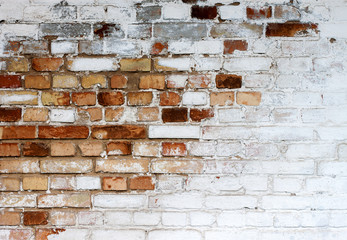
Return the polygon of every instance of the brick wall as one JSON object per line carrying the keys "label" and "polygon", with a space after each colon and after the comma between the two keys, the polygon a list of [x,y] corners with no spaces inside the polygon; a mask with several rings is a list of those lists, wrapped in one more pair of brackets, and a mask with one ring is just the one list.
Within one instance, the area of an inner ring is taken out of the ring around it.
{"label": "brick wall", "polygon": [[22,240],[29,239],[90,240],[109,239],[140,240],[227,240],[232,239],[287,240],[345,240],[347,235],[347,17],[347,2],[343,0],[266,0],[237,2],[226,0],[0,0],[0,239]]}

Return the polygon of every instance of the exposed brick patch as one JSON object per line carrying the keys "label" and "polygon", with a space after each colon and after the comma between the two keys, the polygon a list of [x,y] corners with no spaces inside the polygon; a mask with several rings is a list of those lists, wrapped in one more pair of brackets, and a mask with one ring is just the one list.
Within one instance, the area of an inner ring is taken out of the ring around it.
{"label": "exposed brick patch", "polygon": [[110,87],[113,88],[126,88],[127,86],[127,81],[128,81],[126,76],[122,75],[115,75],[111,77],[110,83]]}
{"label": "exposed brick patch", "polygon": [[174,92],[165,92],[160,94],[160,105],[163,106],[175,106],[179,105],[179,104],[181,100],[180,95]]}
{"label": "exposed brick patch", "polygon": [[21,76],[19,75],[0,75],[0,88],[20,88],[22,84],[21,83]]}
{"label": "exposed brick patch", "polygon": [[200,122],[205,119],[214,117],[214,114],[213,109],[191,109],[190,112],[190,116],[191,120],[196,122]]}
{"label": "exposed brick patch", "polygon": [[127,179],[123,177],[104,177],[103,180],[103,185],[102,183],[103,190],[110,191],[123,191],[127,190]]}
{"label": "exposed brick patch", "polygon": [[110,155],[130,155],[132,154],[132,150],[131,149],[132,145],[131,142],[123,141],[120,141],[116,142],[109,142],[107,145],[107,154]]}
{"label": "exposed brick patch", "polygon": [[20,152],[19,147],[17,143],[0,143],[0,156],[3,157],[8,157],[12,156],[12,157],[16,156],[20,156]]}
{"label": "exposed brick patch", "polygon": [[96,103],[96,94],[93,92],[81,92],[77,93],[72,93],[71,99],[72,97],[72,102],[78,106],[88,106],[95,105]]}
{"label": "exposed brick patch", "polygon": [[52,126],[40,126],[38,127],[39,133],[39,138],[48,139],[70,139],[75,138],[80,139],[87,138],[89,135],[89,131],[88,127],[84,126],[56,126],[58,127]]}
{"label": "exposed brick patch", "polygon": [[169,142],[163,142],[162,145],[162,152],[163,156],[185,156],[187,155],[187,151],[185,143]]}
{"label": "exposed brick patch", "polygon": [[172,108],[170,109],[162,109],[162,119],[164,123],[167,122],[187,122],[188,120],[188,112],[187,108]]}
{"label": "exposed brick patch", "polygon": [[146,135],[146,130],[145,128],[141,126],[129,125],[118,125],[116,126],[93,126],[92,129],[92,137],[98,139],[138,139],[145,138],[147,134]]}
{"label": "exposed brick patch", "polygon": [[128,104],[131,105],[149,105],[152,101],[153,96],[152,92],[129,92],[127,95],[128,100]]}
{"label": "exposed brick patch", "polygon": [[155,185],[153,182],[153,181],[152,177],[146,176],[138,176],[140,177],[131,178],[130,181],[130,189],[135,190],[154,190],[155,186]]}
{"label": "exposed brick patch", "polygon": [[34,58],[32,61],[32,66],[34,70],[39,71],[58,71],[60,67],[61,67],[63,63],[63,59],[59,58]]}
{"label": "exposed brick patch", "polygon": [[0,127],[0,139],[4,139],[2,140],[9,139],[32,139],[36,138],[36,127],[34,126],[2,126],[4,127]]}
{"label": "exposed brick patch", "polygon": [[270,6],[271,7],[267,7],[259,8],[259,9],[247,7],[246,11],[247,13],[247,18],[252,19],[264,19],[271,18],[272,16],[272,7]]}
{"label": "exposed brick patch", "polygon": [[105,106],[120,105],[124,104],[124,97],[122,93],[120,92],[100,92],[97,97],[98,99],[99,104]]}
{"label": "exposed brick patch", "polygon": [[168,43],[164,42],[166,43],[157,42],[155,43],[154,43],[152,47],[151,54],[156,55],[161,55],[161,54],[165,55],[167,53],[168,47]]}
{"label": "exposed brick patch", "polygon": [[48,156],[49,154],[49,147],[48,145],[44,143],[34,142],[26,142],[23,146],[23,154],[24,156],[35,157],[41,157]]}
{"label": "exposed brick patch", "polygon": [[29,88],[36,89],[49,89],[51,86],[50,81],[48,76],[40,75],[27,75],[25,78],[25,87],[31,89]]}
{"label": "exposed brick patch", "polygon": [[46,212],[40,211],[42,212],[36,211],[34,212],[24,212],[23,223],[23,224],[28,226],[29,225],[47,225],[48,223],[48,213]]}
{"label": "exposed brick patch", "polygon": [[287,22],[289,23],[271,23],[267,24],[266,31],[266,36],[269,37],[287,37],[304,36],[309,35],[310,30],[311,31],[315,33],[318,33],[317,28],[318,28],[317,24],[307,23],[293,23]]}
{"label": "exposed brick patch", "polygon": [[191,16],[192,18],[203,19],[213,19],[217,17],[217,7],[215,6],[205,6],[193,5],[191,9]]}
{"label": "exposed brick patch", "polygon": [[241,88],[242,82],[242,76],[234,75],[230,74],[228,75],[222,74],[220,74],[216,76],[216,87],[219,88],[227,88],[232,89],[237,88]]}
{"label": "exposed brick patch", "polygon": [[247,51],[248,47],[248,44],[246,40],[225,40],[224,43],[224,54],[233,54],[235,50],[242,51]]}

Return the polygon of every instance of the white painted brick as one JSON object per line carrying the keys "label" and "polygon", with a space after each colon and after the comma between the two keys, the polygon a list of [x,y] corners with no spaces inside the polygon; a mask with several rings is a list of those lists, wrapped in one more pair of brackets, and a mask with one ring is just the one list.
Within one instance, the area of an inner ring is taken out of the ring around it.
{"label": "white painted brick", "polygon": [[275,192],[287,192],[294,193],[299,192],[302,190],[304,182],[302,178],[296,177],[297,178],[281,177],[274,177],[274,186],[273,188]]}
{"label": "white painted brick", "polygon": [[55,41],[51,43],[51,50],[52,54],[73,54],[77,53],[78,45],[78,43],[77,42],[63,41]]}
{"label": "white painted brick", "polygon": [[246,11],[242,5],[238,5],[240,6],[221,6],[218,8],[221,19],[226,20],[232,20],[236,19],[241,20],[245,18],[246,16]]}
{"label": "white painted brick", "polygon": [[215,154],[216,148],[215,144],[212,142],[192,142],[188,144],[189,154],[192,156],[212,156]]}
{"label": "white painted brick", "polygon": [[118,68],[116,60],[113,58],[75,58],[73,59],[69,59],[67,68],[72,71],[96,71],[94,72],[101,71],[116,71]]}
{"label": "white painted brick", "polygon": [[242,146],[240,142],[218,142],[217,147],[216,153],[218,157],[219,156],[225,157],[232,156],[236,156],[240,154],[242,149]]}
{"label": "white painted brick", "polygon": [[101,189],[101,185],[100,178],[98,177],[94,177],[80,176],[82,177],[77,176],[76,179],[77,189],[80,190],[88,190]]}
{"label": "white painted brick", "polygon": [[287,106],[291,104],[292,98],[292,94],[290,94],[283,92],[264,92],[262,95],[262,100],[261,98],[262,103],[261,104],[265,106]]}
{"label": "white painted brick", "polygon": [[206,105],[208,100],[208,96],[207,93],[203,92],[184,92],[182,96],[182,103],[185,105]]}
{"label": "white painted brick", "polygon": [[245,151],[246,157],[256,159],[261,158],[259,159],[264,158],[268,160],[277,156],[279,152],[277,145],[273,144],[261,143],[254,142],[252,143],[246,143],[245,146]]}
{"label": "white painted brick", "polygon": [[273,80],[273,76],[268,74],[252,74],[254,75],[249,75],[245,76],[243,83],[243,85],[247,88],[265,88],[269,86]]}
{"label": "white painted brick", "polygon": [[312,67],[312,59],[308,58],[280,58],[278,59],[277,60],[277,66],[279,71],[284,73],[297,72],[306,72],[311,71]]}
{"label": "white painted brick", "polygon": [[227,123],[243,121],[245,118],[244,114],[241,108],[235,108],[231,109],[219,109],[218,112],[219,121],[222,123]]}
{"label": "white painted brick", "polygon": [[347,176],[347,162],[320,162],[318,166],[318,174],[321,175],[325,175],[342,176]]}
{"label": "white painted brick", "polygon": [[185,178],[181,176],[162,175],[159,175],[158,178],[158,187],[156,187],[160,190],[179,190],[183,189],[183,183],[185,180]]}
{"label": "white painted brick", "polygon": [[300,85],[301,79],[299,76],[295,75],[282,74],[278,76],[276,80],[276,86],[279,88],[298,88]]}
{"label": "white painted brick", "polygon": [[257,57],[245,57],[241,58],[225,59],[223,68],[228,71],[266,71],[270,70],[271,62],[272,64],[272,60],[271,58]]}
{"label": "white painted brick", "polygon": [[106,13],[103,6],[84,6],[80,8],[80,18],[83,20],[104,20],[106,16]]}
{"label": "white painted brick", "polygon": [[135,19],[135,10],[131,8],[116,7],[112,6],[108,6],[107,9],[106,21],[107,20],[113,21],[116,22],[122,22],[126,21],[129,22],[133,22]]}
{"label": "white painted brick", "polygon": [[272,227],[273,225],[274,220],[273,219],[273,215],[272,213],[262,212],[247,212],[246,215],[245,220],[246,218],[246,224],[247,226],[258,227]]}
{"label": "white painted brick", "polygon": [[93,240],[106,239],[128,239],[141,240],[145,240],[145,238],[146,234],[144,230],[100,230],[96,229],[92,231],[92,235],[91,239]]}
{"label": "white painted brick", "polygon": [[195,70],[198,71],[205,71],[220,70],[222,66],[222,60],[221,58],[213,57],[196,57],[194,58],[195,62]]}
{"label": "white painted brick", "polygon": [[347,7],[345,6],[335,6],[331,8],[331,15],[334,20],[341,21],[346,21],[347,19],[347,17],[345,13],[346,13],[347,9]]}
{"label": "white painted brick", "polygon": [[215,218],[213,214],[206,212],[191,212],[190,215],[190,222],[192,226],[208,226],[212,225],[215,221]]}
{"label": "white painted brick", "polygon": [[345,23],[323,23],[319,25],[319,26],[321,37],[325,37],[332,38],[330,37],[337,38],[347,38],[347,30],[345,27]]}
{"label": "white painted brick", "polygon": [[266,191],[268,188],[268,180],[267,176],[248,175],[241,177],[241,184],[246,191]]}
{"label": "white painted brick", "polygon": [[206,127],[203,127],[202,136],[203,139],[249,139],[252,135],[252,129],[248,127],[234,127],[228,126],[224,127],[214,126],[210,126]]}
{"label": "white painted brick", "polygon": [[3,24],[1,25],[0,26],[0,31],[3,36],[8,38],[13,37],[20,37],[37,38],[38,32],[38,25],[32,24]]}
{"label": "white painted brick", "polygon": [[134,56],[134,57],[140,54],[141,52],[141,46],[135,42],[126,41],[112,40],[108,40],[106,41],[105,42],[105,54],[117,54],[121,56]]}
{"label": "white painted brick", "polygon": [[132,213],[123,211],[122,212],[106,211],[105,214],[105,223],[108,225],[131,225],[132,223]]}
{"label": "white painted brick", "polygon": [[186,213],[178,212],[163,212],[162,217],[162,224],[166,226],[186,226],[187,224],[187,215]]}
{"label": "white painted brick", "polygon": [[289,209],[296,210],[300,210],[310,208],[312,207],[313,199],[312,197],[292,196],[264,196],[262,199],[262,206],[260,206],[264,209],[276,209],[291,210]]}
{"label": "white painted brick", "polygon": [[298,122],[299,118],[299,113],[298,109],[290,108],[291,109],[285,108],[276,108],[271,112],[271,116],[274,122],[281,122],[285,123],[285,122],[289,123]]}
{"label": "white painted brick", "polygon": [[81,225],[103,225],[103,214],[102,212],[82,211],[83,212],[78,212],[78,223]]}
{"label": "white painted brick", "polygon": [[297,92],[293,94],[293,104],[299,106],[308,106],[321,105],[322,103],[322,96],[320,93],[304,92]]}
{"label": "white painted brick", "polygon": [[299,227],[300,225],[300,215],[296,213],[290,212],[288,213],[276,213],[274,219],[274,226],[277,227]]}
{"label": "white painted brick", "polygon": [[305,160],[307,161],[292,161],[288,162],[274,161],[263,161],[262,164],[262,171],[263,173],[276,174],[299,174],[303,175],[312,174],[314,173],[315,167],[314,161],[310,160]]}
{"label": "white painted brick", "polygon": [[169,240],[187,240],[185,239],[194,240],[202,240],[202,238],[201,233],[195,230],[153,230],[149,232],[148,236],[148,240],[164,240],[162,239]]}
{"label": "white painted brick", "polygon": [[153,125],[149,126],[149,138],[199,138],[200,136],[200,127],[198,126],[158,126]]}
{"label": "white painted brick", "polygon": [[189,18],[190,8],[190,6],[188,5],[174,4],[166,4],[168,5],[164,5],[162,9],[163,18],[166,19],[184,20]]}
{"label": "white painted brick", "polygon": [[[257,239],[257,231],[250,229],[251,230],[240,228],[239,229],[231,230],[210,230],[205,232],[205,239],[208,240],[217,240],[215,239],[222,240],[229,240],[231,239],[236,240],[253,239]],[[267,239],[265,238],[260,238],[263,239]]]}
{"label": "white painted brick", "polygon": [[206,41],[199,41],[194,43],[195,51],[195,53],[204,54],[221,54],[223,51],[223,42],[219,40],[210,40]]}
{"label": "white painted brick", "polygon": [[347,144],[342,144],[338,146],[338,158],[341,159],[347,159]]}
{"label": "white painted brick", "polygon": [[306,227],[324,227],[328,226],[329,222],[329,214],[324,212],[309,212],[307,213],[301,213],[300,216],[301,222],[301,226]]}
{"label": "white painted brick", "polygon": [[338,193],[343,193],[343,194],[347,192],[347,178],[345,177],[334,177],[336,176],[326,177],[322,176],[320,177],[312,178],[308,178],[306,181],[306,190],[310,192],[325,192],[337,194]]}
{"label": "white painted brick", "polygon": [[249,208],[253,208],[257,207],[257,198],[250,196],[208,196],[205,203],[207,208],[210,209],[238,209]]}
{"label": "white painted brick", "polygon": [[134,224],[137,225],[146,225],[144,226],[151,225],[158,225],[160,221],[161,215],[159,212],[135,212],[134,215]]}
{"label": "white painted brick", "polygon": [[59,232],[59,236],[58,234],[50,235],[49,238],[51,240],[70,240],[87,239],[89,236],[89,230],[87,229],[67,229],[64,231]]}
{"label": "white painted brick", "polygon": [[129,195],[109,194],[99,194],[94,196],[94,207],[109,208],[136,208],[143,207],[145,203],[146,197],[143,195]]}
{"label": "white painted brick", "polygon": [[74,122],[75,120],[75,110],[73,109],[69,110],[63,109],[52,109],[50,113],[50,120],[53,122],[65,122],[69,123],[70,122]]}
{"label": "white painted brick", "polygon": [[336,195],[332,196],[324,195],[318,195],[315,200],[314,205],[314,207],[318,210],[345,210],[347,207],[347,199],[346,195]]}
{"label": "white painted brick", "polygon": [[339,213],[341,212],[333,212],[335,213],[331,213],[329,224],[329,226],[336,227],[346,227],[347,225],[347,213],[345,212]]}
{"label": "white painted brick", "polygon": [[22,195],[16,194],[10,194],[6,193],[5,195],[3,192],[1,196],[0,194],[0,203],[3,208],[14,208],[18,207],[25,208],[23,207],[31,208],[35,208],[37,205],[37,195],[31,194]]}
{"label": "white painted brick", "polygon": [[194,53],[194,42],[190,41],[169,41],[168,46],[168,51],[174,54],[189,54]]}
{"label": "white painted brick", "polygon": [[270,108],[266,107],[249,107],[247,108],[246,108],[244,113],[244,117],[247,122],[269,122],[270,120]]}
{"label": "white painted brick", "polygon": [[309,143],[311,144],[292,144],[288,146],[288,149],[286,153],[286,157],[289,159],[293,159],[293,160],[297,159],[314,158],[330,159],[335,157],[336,145],[334,144],[315,144]]}
{"label": "white painted brick", "polygon": [[170,84],[170,88],[184,88],[187,82],[188,78],[188,76],[186,75],[169,75],[165,77],[167,78],[167,84]]}
{"label": "white painted brick", "polygon": [[163,58],[157,59],[157,65],[160,67],[171,68],[169,69],[180,71],[189,71],[191,67],[191,60],[190,58],[186,58],[182,57],[180,58]]}
{"label": "white painted brick", "polygon": [[133,148],[133,155],[136,156],[143,156],[154,157],[159,156],[159,144],[155,142],[135,142]]}
{"label": "white painted brick", "polygon": [[277,141],[290,140],[300,140],[300,141],[313,139],[313,129],[305,127],[260,127],[254,131],[257,138],[262,141],[264,140],[268,141],[269,140]]}
{"label": "white painted brick", "polygon": [[202,207],[203,201],[203,197],[199,194],[186,193],[184,194],[179,194],[163,195],[153,196],[149,197],[149,207],[152,208],[173,209],[171,208],[180,209],[199,209]]}
{"label": "white painted brick", "polygon": [[231,227],[243,227],[245,226],[246,216],[245,212],[239,212],[237,211],[233,212],[229,212],[223,211],[222,213],[218,215],[217,220],[217,222],[218,226],[222,227],[226,226]]}
{"label": "white painted brick", "polygon": [[221,176],[198,176],[194,177],[189,177],[187,181],[186,182],[186,189],[188,190],[209,191],[207,192],[229,191],[235,191],[239,190],[243,187],[240,183],[240,178],[235,177]]}
{"label": "white painted brick", "polygon": [[320,127],[316,130],[321,140],[343,140],[347,139],[347,128],[345,127]]}

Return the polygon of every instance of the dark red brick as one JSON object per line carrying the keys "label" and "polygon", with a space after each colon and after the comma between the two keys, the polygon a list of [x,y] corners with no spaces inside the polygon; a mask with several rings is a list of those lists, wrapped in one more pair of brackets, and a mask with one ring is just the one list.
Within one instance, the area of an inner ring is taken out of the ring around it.
{"label": "dark red brick", "polygon": [[23,154],[24,156],[33,157],[41,157],[48,156],[49,154],[49,149],[48,145],[44,143],[34,142],[26,142],[23,146]]}
{"label": "dark red brick", "polygon": [[146,128],[142,126],[126,125],[118,125],[114,126],[96,126],[92,127],[92,137],[98,139],[139,139],[146,138],[147,134],[146,132]]}
{"label": "dark red brick", "polygon": [[231,54],[236,50],[242,51],[246,51],[248,49],[248,45],[247,41],[243,40],[225,40],[224,43],[224,54]]}
{"label": "dark red brick", "polygon": [[37,211],[33,212],[24,212],[23,223],[23,224],[28,226],[29,225],[44,225],[48,224],[48,213],[45,211]]}
{"label": "dark red brick", "polygon": [[191,109],[190,112],[190,117],[192,121],[200,122],[205,119],[214,117],[214,114],[213,109]]}
{"label": "dark red brick", "polygon": [[188,112],[187,108],[173,108],[169,109],[162,109],[162,119],[164,123],[167,122],[187,122],[188,119],[187,118]]}
{"label": "dark red brick", "polygon": [[19,75],[0,75],[0,88],[20,88],[22,84],[21,83],[21,76]]}
{"label": "dark red brick", "polygon": [[19,121],[21,118],[21,108],[0,108],[0,121],[8,122],[12,122]]}
{"label": "dark red brick", "polygon": [[319,32],[317,30],[317,26],[316,24],[306,23],[269,23],[266,28],[266,36],[269,37],[288,37],[303,36],[310,35],[310,34],[308,30],[314,31],[315,33]]}
{"label": "dark red brick", "polygon": [[72,138],[82,139],[87,138],[89,135],[89,131],[88,127],[84,126],[39,126],[39,138],[48,139],[74,139]]}
{"label": "dark red brick", "polygon": [[250,19],[262,19],[271,18],[272,14],[272,8],[270,5],[269,7],[265,7],[258,9],[247,7],[246,11],[247,13],[247,18]]}
{"label": "dark red brick", "polygon": [[217,16],[217,7],[215,6],[205,6],[193,5],[191,9],[191,16],[192,18],[203,19],[215,19]]}
{"label": "dark red brick", "polygon": [[229,88],[227,89],[241,88],[242,84],[242,76],[235,75],[229,74],[230,75],[224,74],[220,74],[216,76],[216,87],[219,88]]}

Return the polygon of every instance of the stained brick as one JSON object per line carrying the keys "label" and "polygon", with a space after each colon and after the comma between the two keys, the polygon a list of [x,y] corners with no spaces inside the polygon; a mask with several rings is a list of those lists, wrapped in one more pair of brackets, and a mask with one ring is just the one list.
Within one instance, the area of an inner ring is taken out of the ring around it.
{"label": "stained brick", "polygon": [[118,121],[120,120],[124,113],[124,108],[122,107],[120,107],[115,109],[111,109],[109,108],[105,109],[105,121],[109,122],[113,122]]}
{"label": "stained brick", "polygon": [[75,138],[80,139],[87,138],[89,134],[89,130],[88,127],[84,126],[39,126],[39,138],[48,139],[70,139]]}
{"label": "stained brick", "polygon": [[141,7],[137,9],[137,17],[136,15],[137,21],[145,21],[143,22],[150,21],[160,19],[161,15],[161,7],[159,6],[151,6],[147,7]]}
{"label": "stained brick", "polygon": [[131,142],[123,141],[119,141],[117,142],[109,142],[107,145],[107,154],[110,155],[131,155],[132,152],[131,147],[132,146]]}
{"label": "stained brick", "polygon": [[110,83],[110,87],[114,89],[115,88],[117,88],[122,89],[127,87],[127,81],[128,81],[126,76],[122,75],[115,75],[111,77]]}
{"label": "stained brick", "polygon": [[128,125],[119,125],[115,126],[93,126],[92,129],[92,137],[98,139],[137,139],[146,138],[146,128],[142,126]]}
{"label": "stained brick", "polygon": [[106,86],[106,77],[104,75],[100,75],[95,74],[91,75],[83,76],[81,80],[81,84],[83,88],[92,88],[96,86],[103,88],[107,87]]}
{"label": "stained brick", "polygon": [[211,80],[211,76],[209,75],[190,75],[188,79],[189,85],[192,88],[208,88],[210,86]]}
{"label": "stained brick", "polygon": [[29,63],[28,59],[24,58],[11,58],[7,63],[7,70],[10,72],[28,72],[29,70]]}
{"label": "stained brick", "polygon": [[39,165],[39,161],[37,160],[16,160],[13,159],[9,160],[1,160],[0,163],[0,173],[36,173],[40,171]]}
{"label": "stained brick", "polygon": [[220,74],[216,76],[216,87],[219,88],[227,88],[232,89],[237,88],[241,88],[242,82],[242,76],[234,75],[230,75]]}
{"label": "stained brick", "polygon": [[96,93],[94,92],[75,92],[77,93],[72,93],[71,97],[74,104],[78,106],[88,106],[95,105],[96,103]]}
{"label": "stained brick", "polygon": [[259,9],[247,7],[246,11],[248,20],[249,19],[262,19],[271,18],[272,16],[272,7],[271,6],[267,7],[259,8]]}
{"label": "stained brick", "polygon": [[92,160],[88,159],[77,160],[73,159],[66,159],[68,160],[62,159],[64,160],[41,160],[40,163],[40,167],[41,173],[61,173],[65,174],[70,173],[86,173],[91,172],[93,168],[93,164]]}
{"label": "stained brick", "polygon": [[21,86],[21,76],[19,75],[0,75],[0,88],[20,88]]}
{"label": "stained brick", "polygon": [[196,122],[200,122],[205,119],[214,117],[214,113],[213,109],[191,109],[190,112],[190,116],[191,120]]}
{"label": "stained brick", "polygon": [[78,80],[76,76],[70,75],[54,75],[53,78],[53,88],[76,88],[78,85]]}
{"label": "stained brick", "polygon": [[163,75],[147,75],[145,76],[141,76],[140,79],[139,88],[142,89],[164,89],[165,87],[165,76]]}
{"label": "stained brick", "polygon": [[233,54],[235,50],[242,51],[247,51],[248,47],[248,44],[246,40],[225,40],[224,43],[224,54]]}
{"label": "stained brick", "polygon": [[130,189],[135,190],[154,190],[155,186],[155,185],[153,182],[153,178],[149,176],[138,176],[140,177],[131,178],[130,181]]}
{"label": "stained brick", "polygon": [[160,55],[165,54],[163,55],[167,54],[168,47],[168,43],[167,42],[163,43],[159,42],[157,42],[152,45],[152,47],[151,54],[156,55]]}
{"label": "stained brick", "polygon": [[127,71],[131,72],[142,71],[150,71],[151,69],[151,59],[121,59],[120,62],[121,67],[121,71]]}
{"label": "stained brick", "polygon": [[7,122],[12,122],[19,121],[21,118],[21,112],[22,112],[21,108],[0,108],[0,121]]}
{"label": "stained brick", "polygon": [[3,212],[1,213],[0,214],[0,226],[13,226],[20,225],[21,220],[19,212]]}
{"label": "stained brick", "polygon": [[238,92],[236,96],[236,100],[238,104],[242,105],[246,105],[257,106],[260,104],[261,100],[261,93],[259,92]]}
{"label": "stained brick", "polygon": [[0,156],[3,157],[8,157],[12,156],[12,157],[16,156],[20,156],[20,152],[19,148],[18,143],[0,143]]}
{"label": "stained brick", "polygon": [[70,94],[67,92],[42,92],[41,100],[43,105],[50,105],[61,106],[65,106],[70,105]]}
{"label": "stained brick", "polygon": [[64,38],[81,38],[89,36],[91,33],[91,28],[90,24],[82,23],[42,23],[44,24],[40,24],[40,35],[43,36],[54,36]]}
{"label": "stained brick", "polygon": [[127,95],[128,100],[128,104],[131,105],[149,105],[152,101],[153,96],[152,92],[129,92]]}
{"label": "stained brick", "polygon": [[61,58],[34,58],[32,61],[32,68],[37,71],[58,71],[63,64],[63,59]]}
{"label": "stained brick", "polygon": [[174,92],[165,92],[160,94],[160,105],[163,106],[175,106],[179,105],[181,100],[180,95]]}
{"label": "stained brick", "polygon": [[104,177],[102,186],[103,190],[110,191],[123,191],[127,190],[127,179],[123,177]]}
{"label": "stained brick", "polygon": [[141,159],[137,159],[117,160],[110,159],[108,160],[97,160],[96,163],[95,171],[98,172],[122,173],[143,173],[148,172],[149,162],[148,160]]}
{"label": "stained brick", "polygon": [[173,108],[171,109],[162,109],[162,119],[164,123],[167,122],[187,122],[188,118],[188,109],[186,108]]}
{"label": "stained brick", "polygon": [[48,240],[48,236],[53,235],[59,235],[59,233],[67,231],[65,229],[61,228],[48,229],[44,229],[40,228],[41,229],[37,229],[36,234],[36,240]]}
{"label": "stained brick", "polygon": [[212,92],[210,96],[210,102],[211,106],[219,105],[222,106],[229,105],[233,105],[234,101],[234,92]]}
{"label": "stained brick", "polygon": [[187,151],[186,146],[184,143],[170,142],[163,142],[162,145],[162,155],[165,156],[185,156],[187,155]]}
{"label": "stained brick", "polygon": [[49,148],[47,144],[46,143],[32,142],[25,142],[23,146],[23,154],[24,156],[35,157],[41,157],[48,156],[49,154]]}
{"label": "stained brick", "polygon": [[37,92],[27,91],[0,91],[0,105],[2,104],[15,105],[38,105],[38,94]]}
{"label": "stained brick", "polygon": [[44,225],[48,224],[48,212],[42,211],[37,211],[33,212],[24,212],[23,223],[25,225]]}
{"label": "stained brick", "polygon": [[138,108],[137,120],[140,121],[148,122],[151,121],[158,121],[159,119],[159,108],[155,107],[145,107],[141,108]]}
{"label": "stained brick", "polygon": [[120,92],[99,92],[97,97],[98,99],[99,104],[105,106],[120,105],[124,104],[124,97],[122,93]]}
{"label": "stained brick", "polygon": [[50,81],[48,76],[40,75],[28,75],[26,76],[25,77],[25,88],[38,89],[49,89],[51,86]]}
{"label": "stained brick", "polygon": [[308,36],[316,34],[318,32],[317,28],[318,28],[317,24],[305,23],[293,23],[287,22],[289,23],[271,23],[267,24],[266,31],[266,36],[269,37],[291,37]]}
{"label": "stained brick", "polygon": [[23,117],[23,121],[26,122],[44,122],[48,120],[48,109],[44,108],[26,108]]}
{"label": "stained brick", "polygon": [[192,18],[203,19],[213,19],[217,17],[217,7],[215,6],[205,6],[193,5],[191,9],[191,16]]}
{"label": "stained brick", "polygon": [[34,126],[3,126],[1,127],[0,128],[0,139],[6,140],[7,139],[31,139],[36,138],[36,127]]}
{"label": "stained brick", "polygon": [[80,112],[87,112],[90,118],[90,121],[98,121],[102,120],[102,109],[100,108],[89,108],[85,109],[79,109]]}

